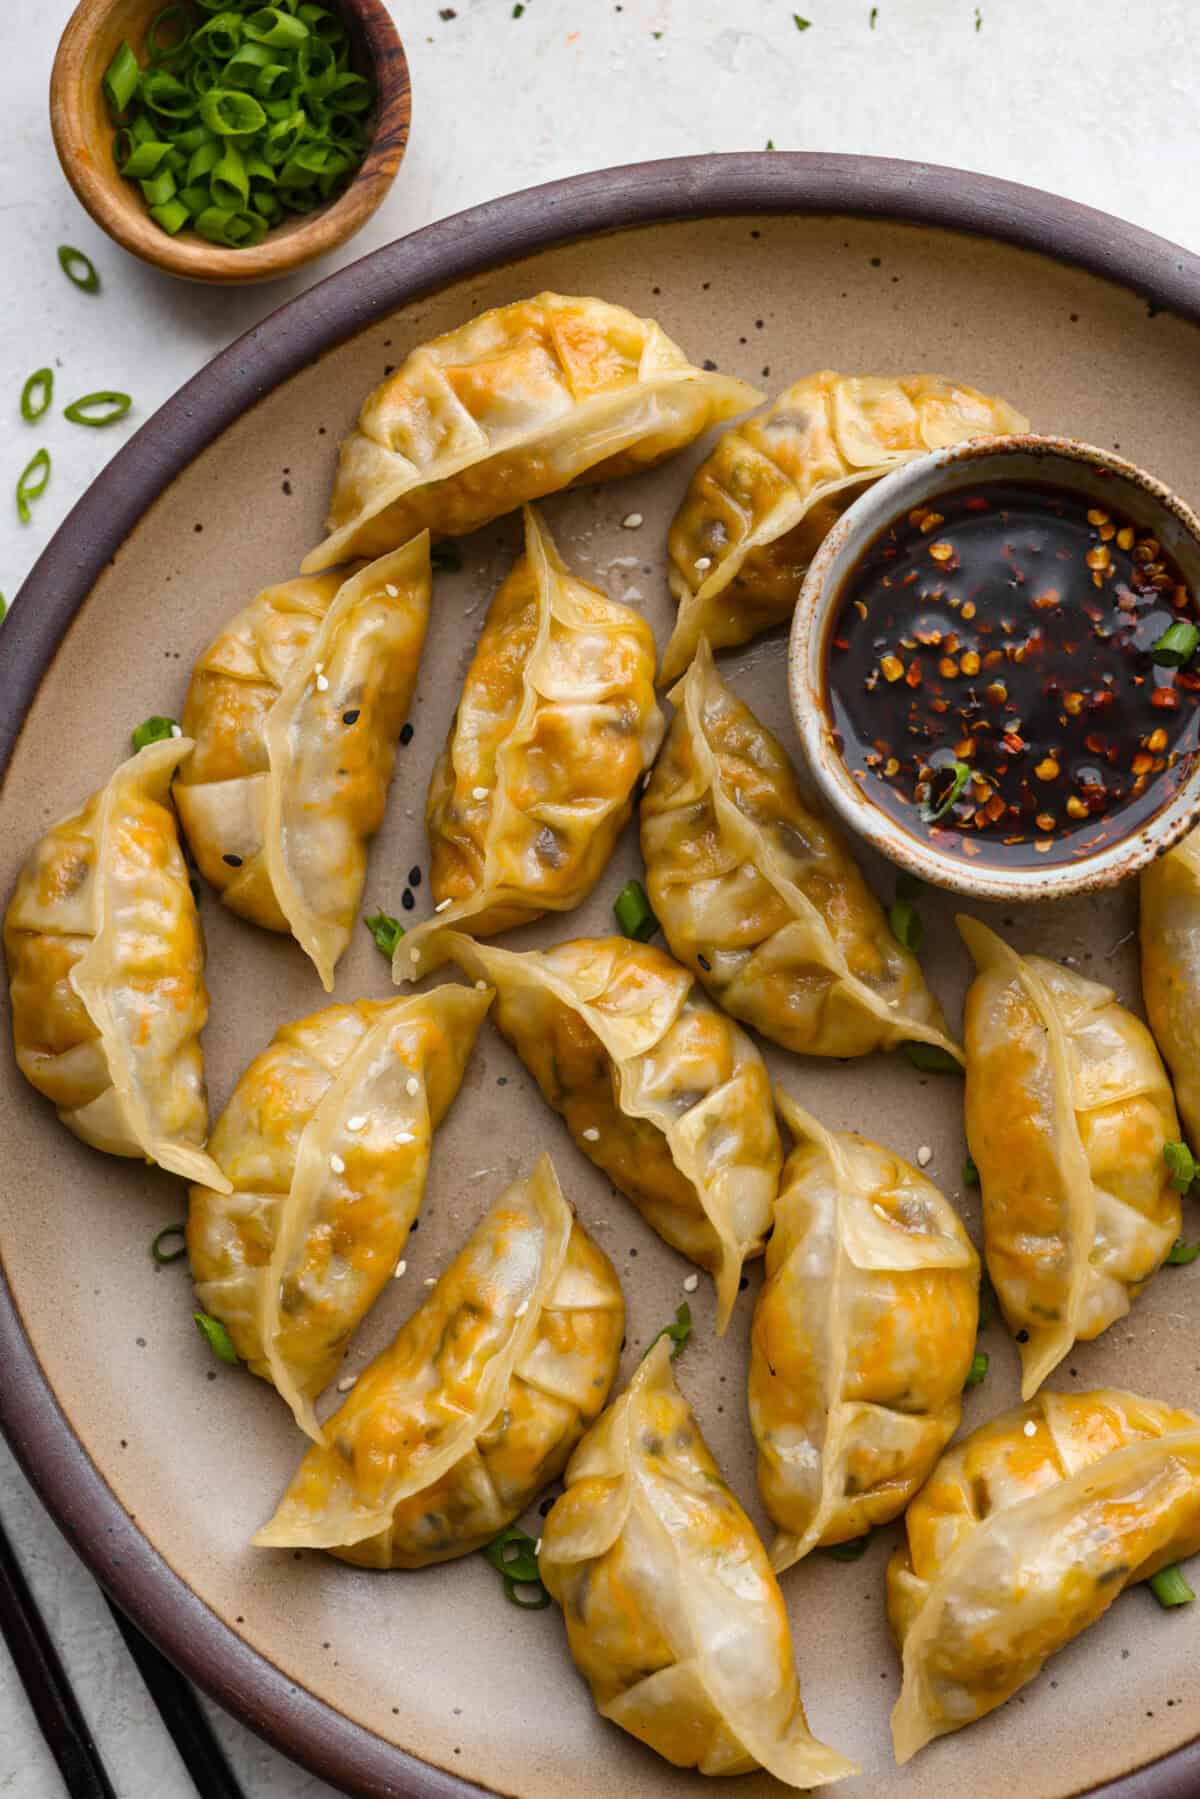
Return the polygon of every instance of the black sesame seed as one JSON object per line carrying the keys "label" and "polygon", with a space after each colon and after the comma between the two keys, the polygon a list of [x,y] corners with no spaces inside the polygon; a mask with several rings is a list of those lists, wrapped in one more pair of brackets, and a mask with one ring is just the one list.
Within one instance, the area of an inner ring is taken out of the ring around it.
{"label": "black sesame seed", "polygon": [[497,1085],[502,1087],[508,1084],[508,1077],[500,1076],[497,1080]]}
{"label": "black sesame seed", "polygon": [[718,365],[712,358],[706,358],[701,366],[708,372],[714,372],[718,370]]}
{"label": "black sesame seed", "polygon": [[342,721],[346,726],[351,726],[357,722],[360,716],[360,710],[356,708],[344,712]]}
{"label": "black sesame seed", "polygon": [[711,972],[712,965],[709,961],[703,954],[699,954],[697,958],[700,967],[707,972]]}
{"label": "black sesame seed", "polygon": [[409,911],[413,910],[415,905],[415,899],[413,894],[408,887],[403,892],[401,898],[401,903],[404,910]]}
{"label": "black sesame seed", "polygon": [[1016,1341],[1019,1343],[1027,1343],[1030,1339],[1030,1332],[1026,1329],[1021,1329],[1016,1334]]}
{"label": "black sesame seed", "polygon": [[226,853],[222,859],[229,866],[235,868],[240,868],[243,864],[243,859],[238,855],[231,853]]}
{"label": "black sesame seed", "polygon": [[420,887],[422,876],[420,867],[415,864],[410,871],[408,879],[410,885],[414,888]]}
{"label": "black sesame seed", "polygon": [[414,726],[410,723],[406,723],[401,731],[399,739],[400,744],[406,746],[411,742],[414,734]]}
{"label": "black sesame seed", "polygon": [[749,1281],[747,1276],[743,1274],[740,1278],[739,1283],[739,1291],[745,1291],[748,1287]]}

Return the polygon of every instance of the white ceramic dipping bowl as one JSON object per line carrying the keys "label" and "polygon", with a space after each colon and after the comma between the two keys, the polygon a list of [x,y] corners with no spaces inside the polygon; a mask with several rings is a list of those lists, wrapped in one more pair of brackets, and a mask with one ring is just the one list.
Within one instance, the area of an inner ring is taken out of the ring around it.
{"label": "white ceramic dipping bowl", "polygon": [[[1200,594],[1200,520],[1165,484],[1113,453],[1069,439],[1015,434],[951,446],[903,464],[865,490],[828,533],[807,572],[793,620],[787,663],[791,706],[807,763],[824,799],[844,824],[899,866],[926,881],[979,900],[1012,901],[1046,900],[1101,889],[1126,879],[1176,843],[1200,818],[1200,755],[1156,814],[1086,856],[1024,868],[989,859],[988,838],[979,836],[980,854],[972,859],[939,848],[926,836],[909,831],[853,779],[841,756],[826,699],[826,638],[844,585],[859,560],[881,534],[913,510],[963,488],[983,489],[995,482],[1035,482],[1073,491],[1153,532],[1194,593]],[[1112,815],[1119,832],[1120,812]]]}

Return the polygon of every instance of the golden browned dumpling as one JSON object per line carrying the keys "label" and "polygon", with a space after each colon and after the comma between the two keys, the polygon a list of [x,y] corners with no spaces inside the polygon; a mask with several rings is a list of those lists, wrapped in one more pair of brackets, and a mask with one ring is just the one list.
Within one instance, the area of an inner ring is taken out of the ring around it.
{"label": "golden browned dumpling", "polygon": [[313,962],[327,991],[332,991],[334,966],[350,939],[365,880],[368,842],[382,822],[396,748],[415,685],[428,620],[430,577],[428,538],[423,535],[346,579],[300,579],[266,589],[229,623],[196,664],[185,705],[184,726],[197,745],[176,792],[182,824],[200,868],[233,911],[269,929],[292,934]]}
{"label": "golden browned dumpling", "polygon": [[832,525],[863,488],[899,464],[937,448],[968,439],[1028,430],[1028,421],[1005,401],[937,376],[846,376],[824,369],[795,382],[766,409],[726,432],[694,476],[669,532],[670,585],[679,605],[677,624],[664,656],[662,681],[674,680],[687,668],[702,636],[718,649],[740,644],[791,617],[808,564]]}
{"label": "golden browned dumpling", "polygon": [[896,940],[880,906],[834,828],[804,801],[784,748],[722,681],[703,642],[685,679],[670,695],[678,710],[641,805],[641,840],[649,898],[675,956],[689,967],[725,1010],[796,1053],[847,1058],[912,1040],[933,1044],[962,1060],[914,956]]}
{"label": "golden browned dumpling", "polygon": [[985,1258],[1002,1310],[1021,1347],[1024,1397],[1029,1398],[1077,1340],[1094,1338],[1123,1315],[1163,1261],[1179,1235],[1182,1208],[1162,1152],[1180,1133],[1169,1081],[1148,1029],[1104,987],[1040,956],[1021,957],[974,919],[959,918],[959,928],[979,970],[966,1002],[966,1132],[981,1181]]}
{"label": "golden browned dumpling", "polygon": [[1200,832],[1193,832],[1175,849],[1150,864],[1140,875],[1140,932],[1143,997],[1153,1033],[1171,1071],[1177,1103],[1191,1144],[1200,1150]]}
{"label": "golden browned dumpling", "polygon": [[359,1377],[349,1397],[327,1424],[328,1446],[309,1449],[275,1516],[253,1539],[261,1547],[320,1547],[345,1560],[373,1568],[414,1568],[468,1554],[491,1540],[561,1474],[573,1446],[603,1407],[616,1372],[624,1329],[624,1305],[616,1275],[608,1259],[576,1221],[562,1194],[549,1157],[544,1155],[529,1178],[516,1182],[493,1204],[463,1249],[387,1350]]}
{"label": "golden browned dumpling", "polygon": [[1200,1550],[1200,1417],[1123,1391],[1103,1390],[1066,1395],[1049,1391],[977,1429],[947,1453],[907,1511],[906,1536],[887,1567],[888,1614],[903,1660],[903,1687],[891,1721],[896,1755],[903,1764],[932,1739],[969,1724],[1002,1704],[1037,1675],[1047,1659],[1098,1619],[1125,1588]]}
{"label": "golden browned dumpling", "polygon": [[307,574],[357,555],[378,555],[425,527],[439,535],[463,535],[520,506],[583,480],[599,481],[630,474],[659,462],[716,424],[758,403],[762,395],[741,381],[696,367],[656,323],[598,299],[545,293],[488,312],[410,352],[403,364],[366,400],[354,433],[343,443],[327,525],[331,535],[302,565]]}
{"label": "golden browned dumpling", "polygon": [[395,959],[396,979],[419,978],[432,964],[428,948],[445,926],[461,923],[474,934],[488,935],[581,904],[601,876],[631,810],[634,788],[660,747],[664,727],[654,690],[655,648],[652,632],[636,612],[568,573],[543,523],[529,507],[525,515],[526,551],[493,599],[443,754],[433,773],[425,816],[432,854],[430,888],[439,914],[403,939]]}
{"label": "golden browned dumpling", "polygon": [[952,1205],[924,1175],[887,1149],[857,1134],[830,1132],[778,1090],[776,1102],[797,1144],[785,1165],[752,1333],[749,1402],[763,1503],[780,1530],[771,1555],[777,1571],[790,1566],[816,1547],[845,1542],[897,1517],[926,1477],[960,1422],[962,1389],[971,1365],[978,1324],[979,1260]]}
{"label": "golden browned dumpling", "polygon": [[599,1712],[676,1765],[710,1775],[734,1775],[764,1768],[789,1786],[807,1789],[857,1773],[855,1765],[811,1736],[801,1701],[785,1607],[765,1552],[747,1516],[727,1486],[673,1377],[667,1343],[661,1340],[639,1367],[629,1387],[582,1441],[567,1470],[567,1489],[547,1517],[539,1555],[540,1577],[561,1608],[572,1656],[589,1685]]}
{"label": "golden browned dumpling", "polygon": [[28,1080],[56,1105],[61,1121],[85,1142],[114,1155],[143,1158],[185,1178],[223,1184],[223,1177],[204,1149],[209,1120],[200,1037],[208,1011],[203,937],[169,799],[173,774],[193,749],[190,740],[179,738],[145,746],[76,812],[52,827],[34,849],[18,881],[4,927],[17,1063]]}
{"label": "golden browned dumpling", "polygon": [[783,1156],[764,1062],[749,1037],[701,997],[688,973],[658,949],[620,937],[564,942],[545,952],[514,953],[447,932],[444,952],[470,975],[496,987],[495,1023],[517,1051],[578,1146],[633,1203],[664,1240],[714,1274],[719,1332],[725,1329],[737,1296],[743,1262],[763,1252]]}
{"label": "golden browned dumpling", "polygon": [[491,994],[453,984],[419,996],[335,1007],[283,1027],[244,1074],[213,1132],[211,1148],[229,1193],[193,1186],[186,1234],[192,1271],[204,1310],[225,1323],[240,1358],[277,1388],[304,1432],[323,1442],[313,1403],[333,1377],[353,1332],[393,1273],[422,1201],[434,1133],[457,1093]]}

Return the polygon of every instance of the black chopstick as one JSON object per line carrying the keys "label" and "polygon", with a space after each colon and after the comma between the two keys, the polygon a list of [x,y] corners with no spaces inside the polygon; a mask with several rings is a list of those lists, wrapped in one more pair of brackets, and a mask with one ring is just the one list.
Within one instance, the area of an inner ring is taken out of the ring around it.
{"label": "black chopstick", "polygon": [[2,1524],[0,1524],[0,1629],[45,1740],[63,1777],[70,1799],[117,1799],[98,1749]]}
{"label": "black chopstick", "polygon": [[109,1609],[201,1799],[244,1799],[243,1793],[189,1682],[140,1632],[110,1600]]}

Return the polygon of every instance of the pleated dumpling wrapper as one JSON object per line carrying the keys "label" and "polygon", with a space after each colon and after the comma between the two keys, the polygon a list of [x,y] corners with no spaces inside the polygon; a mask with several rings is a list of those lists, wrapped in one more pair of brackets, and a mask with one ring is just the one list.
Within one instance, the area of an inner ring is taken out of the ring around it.
{"label": "pleated dumpling wrapper", "polygon": [[790,619],[809,563],[829,530],[862,489],[894,468],[931,450],[966,440],[1028,430],[1028,421],[1008,403],[931,373],[904,377],[848,376],[826,369],[798,380],[761,412],[726,431],[695,474],[669,531],[670,585],[679,606],[677,622],[663,659],[662,681],[673,681],[687,668],[703,635],[717,649],[738,645]]}
{"label": "pleated dumpling wrapper", "polygon": [[560,1476],[576,1443],[606,1402],[617,1369],[624,1329],[624,1302],[613,1265],[573,1217],[547,1155],[529,1177],[516,1182],[499,1198],[394,1342],[362,1373],[341,1409],[328,1421],[328,1446],[309,1450],[273,1518],[253,1539],[258,1547],[319,1547],[347,1561],[374,1568],[416,1568],[468,1554],[486,1544],[526,1509],[540,1490]]}
{"label": "pleated dumpling wrapper", "polygon": [[224,1178],[204,1149],[209,1116],[200,1035],[208,1013],[203,936],[171,805],[171,777],[193,749],[189,740],[180,738],[150,744],[118,768],[106,785],[44,835],[24,866],[6,915],[4,932],[17,1063],[33,1086],[53,1102],[63,1123],[84,1142],[114,1155],[142,1158],[178,1175],[224,1185]]}
{"label": "pleated dumpling wrapper", "polygon": [[959,918],[959,928],[978,970],[966,1000],[966,1135],[981,1183],[985,1259],[1003,1313],[1021,1348],[1024,1398],[1030,1397],[1078,1339],[1092,1339],[1128,1312],[1132,1301],[1163,1262],[1179,1235],[1182,1209],[1163,1152],[1180,1135],[1170,1084],[1149,1030],[1108,989],[1052,961],[1019,955],[976,920]]}
{"label": "pleated dumpling wrapper", "polygon": [[722,680],[703,642],[685,679],[670,696],[678,709],[640,807],[641,839],[650,902],[675,956],[693,971],[723,1009],[794,1052],[831,1057],[857,1056],[912,1040],[934,1045],[962,1061],[914,955],[897,941],[879,904],[837,832],[804,801],[785,749]]}
{"label": "pleated dumpling wrapper", "polygon": [[804,1790],[857,1773],[855,1765],[811,1736],[802,1706],[786,1610],[763,1546],[708,1449],[690,1408],[674,1381],[667,1341],[660,1340],[637,1370],[628,1388],[586,1436],[569,1463],[566,1490],[547,1517],[538,1559],[542,1580],[562,1610],[572,1657],[590,1687],[599,1712],[677,1766],[724,1777],[764,1768],[784,1783]]}
{"label": "pleated dumpling wrapper", "polygon": [[600,481],[635,473],[681,449],[711,427],[759,403],[763,395],[739,380],[697,367],[655,322],[598,299],[547,293],[492,310],[410,352],[399,368],[367,398],[353,433],[342,444],[327,525],[330,535],[301,565],[307,574],[357,555],[377,555],[425,527],[437,535],[461,536],[516,508],[580,481]]}
{"label": "pleated dumpling wrapper", "polygon": [[331,992],[334,967],[351,937],[366,876],[368,842],[382,823],[396,746],[412,698],[426,632],[431,581],[428,538],[425,534],[344,580],[333,577],[294,580],[263,590],[202,654],[192,674],[183,721],[197,747],[176,790],[184,830],[201,870],[234,912],[268,929],[294,935]]}
{"label": "pleated dumpling wrapper", "polygon": [[659,750],[664,727],[654,688],[656,650],[652,633],[641,616],[568,572],[540,518],[525,509],[525,553],[493,599],[446,745],[432,776],[425,816],[431,848],[430,889],[439,914],[403,938],[393,963],[397,980],[420,978],[431,965],[430,949],[444,927],[460,923],[476,934],[488,935],[581,904],[599,879],[631,811],[635,787]]}
{"label": "pleated dumpling wrapper", "polygon": [[656,948],[619,937],[567,941],[545,952],[514,953],[447,932],[445,951],[465,973],[496,987],[495,1022],[534,1076],[547,1102],[561,1115],[575,1144],[635,1206],[665,1241],[714,1274],[718,1330],[724,1332],[737,1297],[743,1262],[763,1252],[783,1159],[767,1071],[757,1048],[735,1024],[703,999],[688,972]]}
{"label": "pleated dumpling wrapper", "polygon": [[765,1508],[780,1530],[771,1554],[777,1571],[789,1567],[816,1547],[846,1542],[896,1518],[924,1481],[961,1420],[961,1394],[974,1354],[978,1321],[979,1260],[956,1213],[932,1182],[894,1153],[856,1134],[830,1132],[779,1090],[776,1101],[796,1144],[785,1166],[750,1343],[749,1410],[758,1452],[758,1482]]}
{"label": "pleated dumpling wrapper", "polygon": [[308,1436],[324,1441],[313,1402],[334,1377],[351,1335],[393,1274],[422,1201],[434,1132],[455,1098],[491,994],[449,983],[418,997],[337,1006],[281,1028],[265,1051],[246,1070],[213,1132],[210,1150],[234,1188],[228,1197],[198,1184],[191,1191],[187,1235],[191,1269],[202,1308],[225,1324],[240,1358],[274,1385]]}
{"label": "pleated dumpling wrapper", "polygon": [[903,1658],[903,1685],[891,1721],[896,1758],[903,1764],[934,1738],[959,1729],[997,1708],[1037,1675],[1047,1659],[1098,1619],[1125,1588],[1200,1550],[1200,1417],[1121,1390],[1068,1393],[1047,1392],[983,1425],[949,1450],[907,1511],[905,1537],[889,1562],[886,1591],[890,1624]]}
{"label": "pleated dumpling wrapper", "polygon": [[1200,833],[1194,832],[1172,851],[1151,863],[1140,876],[1140,936],[1143,997],[1150,1025],[1173,1077],[1176,1099],[1190,1143],[1200,1149]]}

